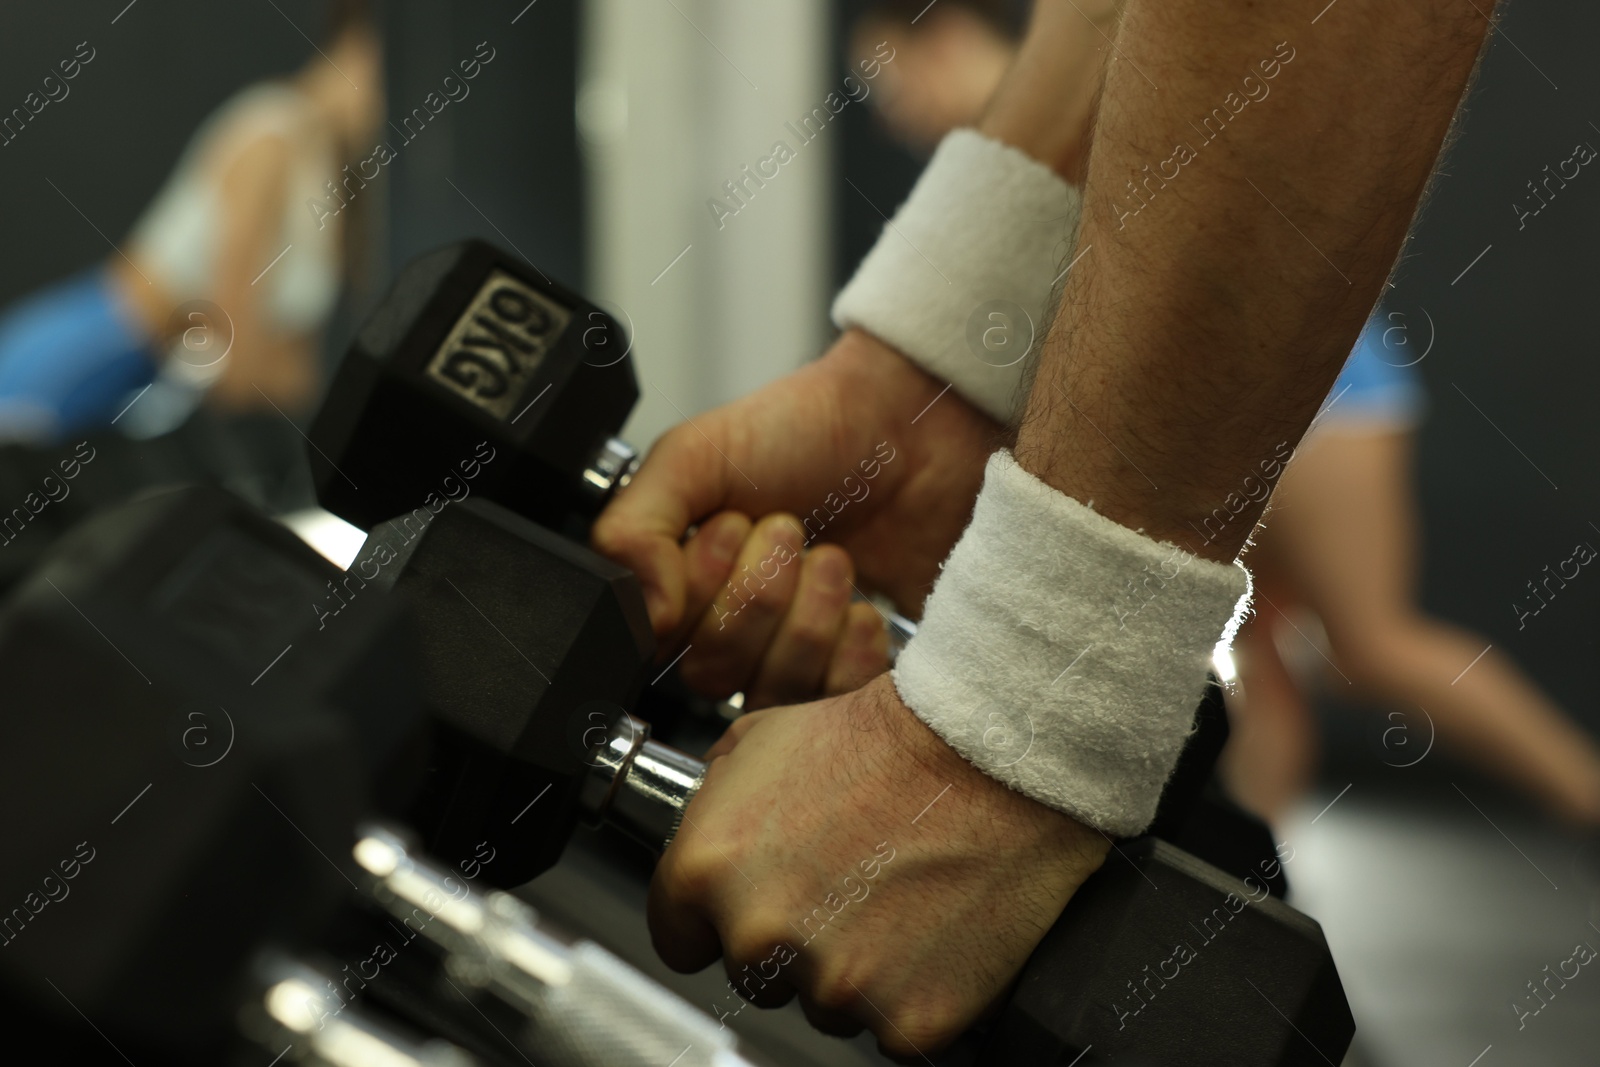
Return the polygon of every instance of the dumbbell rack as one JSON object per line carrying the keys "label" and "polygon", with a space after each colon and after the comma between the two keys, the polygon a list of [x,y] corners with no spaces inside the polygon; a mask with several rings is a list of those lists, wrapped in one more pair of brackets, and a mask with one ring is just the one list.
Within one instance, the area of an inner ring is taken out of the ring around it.
{"label": "dumbbell rack", "polygon": [[[340,1067],[385,1063],[726,1064],[755,1062],[718,1023],[590,942],[568,940],[506,892],[554,865],[579,821],[611,825],[660,852],[705,776],[699,760],[660,744],[633,714],[655,649],[634,577],[580,547],[588,521],[631,474],[635,456],[615,436],[638,394],[621,332],[599,310],[496,248],[471,241],[431,254],[407,269],[360,333],[312,432],[314,477],[325,505],[372,530],[356,567],[346,574],[236,499],[197,489],[138,499],[67,534],[0,612],[0,673],[44,719],[16,721],[0,775],[8,812],[45,802],[53,822],[24,823],[14,843],[19,872],[50,864],[60,840],[124,801],[111,795],[130,767],[158,766],[139,818],[159,814],[168,824],[134,831],[101,861],[123,888],[80,882],[79,915],[145,925],[98,940],[63,923],[43,924],[0,958],[0,982],[25,1008],[16,1025],[54,1039],[89,1017],[100,1036],[173,1063],[251,1063],[258,1047]],[[1030,961],[992,1033],[964,1041],[966,1061],[981,1064],[1312,1065],[1341,1056],[1354,1030],[1317,924],[1281,903],[1281,875],[1255,895],[1242,880],[1272,854],[1270,835],[1210,787],[1227,724],[1213,688],[1150,836],[1124,844],[1079,893]],[[1229,930],[1205,947],[1198,974],[1143,1002],[1131,1037],[1117,1007],[1192,917]],[[382,939],[379,908],[428,950],[404,952],[353,1006],[337,993],[369,934]],[[198,779],[172,718],[215,709],[238,721],[240,744]],[[527,361],[497,370],[454,341],[489,310],[522,332]],[[422,506],[470,470],[476,499]],[[170,908],[173,891],[220,902],[212,912]],[[476,889],[476,848],[493,840],[499,852]],[[375,816],[407,825],[407,831],[350,829]],[[0,892],[27,893],[26,879],[0,871]],[[85,964],[52,992],[60,958]],[[553,324],[601,321],[579,335]]]}

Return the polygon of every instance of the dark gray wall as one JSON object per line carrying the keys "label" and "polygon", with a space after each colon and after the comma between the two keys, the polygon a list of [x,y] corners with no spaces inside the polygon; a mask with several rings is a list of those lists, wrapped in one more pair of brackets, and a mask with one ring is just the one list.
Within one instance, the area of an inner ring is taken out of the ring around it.
{"label": "dark gray wall", "polygon": [[195,126],[226,96],[249,81],[298,66],[310,48],[288,19],[314,37],[321,31],[321,5],[314,0],[281,0],[253,2],[208,3],[203,0],[142,0],[127,9],[127,0],[87,0],[70,4],[7,4],[0,11],[0,113],[9,114],[86,40],[96,56],[68,85],[70,95],[45,107],[16,140],[0,150],[0,301],[8,301],[42,284],[113,254],[106,240],[118,241],[159,187]]}
{"label": "dark gray wall", "polygon": [[553,278],[578,288],[583,282],[583,189],[574,118],[578,3],[574,0],[504,0],[466,5],[427,0],[395,0],[389,5],[390,111],[397,117],[416,107],[484,41],[496,57],[471,84],[471,95],[446,107],[436,121],[401,150],[390,182],[391,262],[398,264],[434,246],[473,235],[519,251]]}

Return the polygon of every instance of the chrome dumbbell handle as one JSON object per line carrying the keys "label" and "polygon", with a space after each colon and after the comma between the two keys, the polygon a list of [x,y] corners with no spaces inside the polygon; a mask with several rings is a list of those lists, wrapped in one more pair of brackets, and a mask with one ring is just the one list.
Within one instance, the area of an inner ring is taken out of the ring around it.
{"label": "chrome dumbbell handle", "polygon": [[606,817],[607,821],[654,848],[664,851],[677,834],[686,809],[703,783],[706,771],[705,763],[680,751],[647,738],[635,756],[622,788],[615,795]]}
{"label": "chrome dumbbell handle", "polygon": [[339,988],[331,975],[289,957],[273,956],[261,962],[261,976],[266,983],[260,1007],[275,1026],[258,1037],[268,1049],[285,1039],[302,1048],[297,1061],[315,1067],[479,1067],[479,1061],[455,1045],[438,1038],[419,1038],[402,1034],[393,1025],[367,1013],[361,1007],[349,1005],[334,991]]}
{"label": "chrome dumbbell handle", "polygon": [[650,725],[624,712],[593,756],[593,768],[580,793],[580,802],[589,821],[610,823],[658,852],[664,851],[676,834],[685,811],[705,779],[705,762],[649,738]]}
{"label": "chrome dumbbell handle", "polygon": [[[679,830],[686,810],[704,781],[706,762],[649,738],[650,724],[623,712],[590,756],[592,769],[580,789],[580,806],[590,824],[609,823],[659,853],[665,851]],[[917,625],[894,613],[885,618],[891,637],[891,654],[897,653],[915,633]]]}
{"label": "chrome dumbbell handle", "polygon": [[583,494],[597,513],[615,493],[626,487],[639,466],[642,458],[632,446],[619,438],[609,438],[600,448],[583,471],[581,485]]}
{"label": "chrome dumbbell handle", "polygon": [[[366,828],[354,848],[354,858],[367,875],[375,898],[397,918],[419,925],[421,934],[445,952],[445,970],[454,980],[495,998],[527,1018],[527,1026],[498,1035],[514,1044],[522,1056],[545,1067],[725,1067],[765,1067],[766,1062],[742,1046],[733,1032],[593,942],[569,939],[547,925],[533,909],[505,892],[480,893],[446,870],[411,852],[404,838],[381,827]],[[414,1067],[447,1067],[430,1061]]]}

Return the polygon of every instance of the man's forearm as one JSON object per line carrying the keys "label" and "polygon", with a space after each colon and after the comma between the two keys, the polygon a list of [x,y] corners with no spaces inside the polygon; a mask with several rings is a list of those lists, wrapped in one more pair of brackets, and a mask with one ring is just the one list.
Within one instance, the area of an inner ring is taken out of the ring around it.
{"label": "man's forearm", "polygon": [[1074,266],[1027,405],[1015,452],[1025,470],[1124,525],[1222,562],[1235,558],[1261,511],[1266,494],[1247,490],[1276,475],[1283,446],[1297,443],[1339,371],[1393,264],[1483,43],[1490,6],[1453,0],[1339,0],[1312,23],[1316,4],[1240,6],[1226,0],[1128,0],[1096,127]]}

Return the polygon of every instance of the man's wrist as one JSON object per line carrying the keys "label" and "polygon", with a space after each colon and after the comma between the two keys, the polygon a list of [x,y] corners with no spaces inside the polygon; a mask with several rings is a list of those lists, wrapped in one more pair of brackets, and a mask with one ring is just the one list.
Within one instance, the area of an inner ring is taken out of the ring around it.
{"label": "man's wrist", "polygon": [[[1298,435],[1289,435],[1274,448],[1264,448],[1255,468],[1238,475],[1212,468],[1206,454],[1180,447],[1184,439],[1204,439],[1204,432],[1173,419],[1161,426],[1143,427],[1138,438],[1111,440],[1115,426],[1139,426],[1137,400],[1120,401],[1079,386],[1070,398],[1059,367],[1043,366],[1033,386],[1013,450],[1018,466],[1049,486],[1093,508],[1099,514],[1155,541],[1171,544],[1199,558],[1220,563],[1232,563],[1244,547],[1295,444]],[[1208,488],[1233,482],[1232,489]]]}
{"label": "man's wrist", "polygon": [[901,700],[933,731],[976,766],[1014,789],[1110,834],[1133,835],[1147,828],[1192,724],[1214,645],[1242,606],[1249,579],[1241,567],[1206,561],[1132,531],[1037,480],[1003,451],[990,457],[972,520],[944,565],[915,635],[898,657],[892,676]]}
{"label": "man's wrist", "polygon": [[971,129],[958,129],[947,135],[912,192],[833,305],[832,318],[841,328],[859,327],[882,339],[997,421],[1008,421],[1015,413],[1027,367],[1048,316],[1052,286],[1077,225],[1080,197],[1077,191],[1037,158]]}
{"label": "man's wrist", "polygon": [[1104,834],[1067,814],[1021,793],[966,759],[920,719],[901,699],[889,674],[883,674],[863,688],[864,714],[870,715],[919,771],[918,777],[929,785],[934,803],[970,804],[974,792],[994,799],[1036,828],[1036,836],[1046,842],[1046,854],[1074,872],[1077,880],[1081,880],[1084,863],[1098,864],[1109,850],[1110,840]]}
{"label": "man's wrist", "polygon": [[948,387],[947,383],[933,376],[897,349],[859,327],[850,327],[843,332],[820,361],[852,399],[870,397],[877,410],[876,416],[884,426],[903,427],[916,417]]}
{"label": "man's wrist", "polygon": [[853,326],[844,330],[820,360],[836,373],[859,384],[876,386],[925,388],[930,386],[936,391],[943,386],[895,348],[863,329]]}

